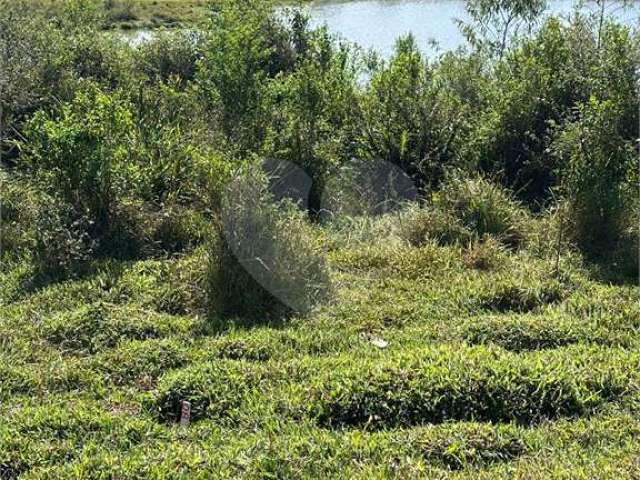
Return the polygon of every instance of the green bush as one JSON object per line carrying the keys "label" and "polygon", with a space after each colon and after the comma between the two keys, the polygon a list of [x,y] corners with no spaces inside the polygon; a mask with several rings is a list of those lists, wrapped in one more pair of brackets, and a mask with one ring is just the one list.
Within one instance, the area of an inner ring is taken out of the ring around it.
{"label": "green bush", "polygon": [[137,85],[139,93],[130,92],[133,121],[135,126],[128,147],[130,151],[130,167],[136,175],[135,193],[142,199],[159,204],[169,204],[177,202],[205,203],[209,207],[218,208],[218,204],[207,204],[207,200],[220,194],[221,186],[228,177],[226,159],[214,153],[212,146],[218,139],[212,139],[207,117],[198,90],[172,77],[166,82]]}
{"label": "green bush", "polygon": [[223,200],[222,217],[217,237],[210,247],[209,297],[212,311],[226,315],[270,316],[291,312],[306,312],[327,296],[329,288],[329,277],[325,260],[317,245],[311,228],[304,219],[301,213],[283,204],[279,205],[273,203],[265,177],[259,170],[253,168],[232,182]]}
{"label": "green bush", "polygon": [[418,435],[408,440],[408,446],[419,453],[428,463],[434,463],[450,470],[460,470],[464,468],[490,465],[496,462],[501,462],[513,460],[527,452],[528,448],[516,429],[511,426],[498,426],[476,423],[459,423],[454,426],[446,424],[437,428],[427,428],[418,430]]}
{"label": "green bush", "polygon": [[151,82],[160,79],[165,82],[171,79],[177,79],[182,84],[195,78],[197,63],[200,57],[198,38],[197,34],[181,32],[163,32],[156,34],[148,41],[142,42],[135,52],[135,68],[143,74]]}
{"label": "green bush", "polygon": [[527,312],[535,310],[546,305],[555,303],[564,299],[568,294],[568,289],[563,283],[557,280],[548,280],[536,281],[532,278],[528,278],[526,281],[515,279],[511,279],[496,282],[490,286],[489,291],[482,295],[479,301],[479,307],[500,312]]}
{"label": "green bush", "polygon": [[15,395],[28,394],[35,394],[38,388],[38,381],[37,377],[32,369],[27,368],[23,365],[17,365],[14,360],[7,356],[3,355],[0,358],[0,398],[4,401]]}
{"label": "green bush", "polygon": [[165,371],[181,367],[186,363],[186,347],[174,339],[150,339],[148,340],[134,340],[122,343],[116,348],[106,352],[95,359],[96,363],[99,369],[107,373],[112,381],[117,384],[125,384],[134,380],[150,382],[162,375]]}
{"label": "green bush", "polygon": [[64,204],[58,206],[54,198],[50,208],[46,210],[43,205],[43,210],[38,213],[35,224],[35,243],[32,253],[32,259],[38,275],[43,279],[54,279],[63,278],[76,272],[81,265],[89,260],[93,252],[93,244],[88,233],[91,227],[84,217],[79,216]]}
{"label": "green bush", "polygon": [[362,112],[358,117],[355,137],[358,158],[387,162],[401,169],[413,180],[419,191],[425,192],[438,186],[447,168],[458,165],[455,153],[455,144],[459,140],[465,108],[454,95],[442,88],[434,67],[427,63],[420,51],[413,36],[409,35],[397,39],[394,54],[387,64],[376,65],[360,105]]}
{"label": "green bush", "polygon": [[483,241],[471,243],[463,252],[463,262],[467,267],[485,271],[497,269],[507,264],[505,248],[496,240],[490,237],[486,237]]}
{"label": "green bush", "polygon": [[[546,315],[520,315],[522,316],[495,317],[475,319],[465,328],[464,336],[471,344],[485,344],[492,343],[513,351],[522,351],[555,348],[576,343],[590,338],[587,329],[583,324],[567,319],[560,320],[556,318],[550,318]],[[591,335],[591,340],[596,340],[595,335]]]}
{"label": "green bush", "polygon": [[580,106],[575,120],[567,123],[557,137],[554,146],[556,152],[564,162],[564,192],[569,201],[570,211],[566,220],[568,233],[586,255],[592,258],[606,257],[608,253],[623,236],[633,196],[637,194],[637,188],[629,182],[635,169],[636,159],[633,142],[624,138],[622,130],[626,127],[622,122],[624,105],[619,105],[611,101],[600,101],[592,97],[589,102]]}
{"label": "green bush", "polygon": [[449,177],[442,185],[441,189],[434,194],[433,201],[426,206],[410,205],[397,216],[398,236],[412,245],[419,246],[431,240],[444,245],[453,243],[468,244],[474,240],[483,240],[487,235],[494,236],[498,242],[513,248],[521,246],[528,237],[528,226],[531,220],[526,210],[515,201],[507,191],[479,177],[467,177],[459,175]]}
{"label": "green bush", "polygon": [[154,226],[151,235],[151,241],[155,247],[166,253],[179,253],[188,251],[203,243],[210,232],[211,227],[211,223],[207,221],[203,214],[196,210],[183,207],[179,205],[175,205],[166,207],[159,212],[154,220]]}
{"label": "green bush", "polygon": [[34,227],[39,216],[49,207],[53,204],[52,199],[47,199],[46,195],[26,179],[16,175],[9,175],[0,169],[0,204],[2,211],[0,227],[0,241],[1,245],[0,258],[11,256],[20,257],[33,250],[36,241],[35,237],[37,233]]}
{"label": "green bush", "polygon": [[210,110],[216,116],[216,120],[231,150],[237,150],[241,153],[254,150],[261,142],[264,136],[265,122],[265,113],[264,98],[266,94],[267,79],[277,74],[280,69],[277,57],[277,49],[271,41],[269,33],[274,33],[274,37],[278,38],[279,24],[271,15],[271,8],[268,2],[253,0],[234,0],[221,3],[212,19],[211,28],[203,49],[203,61],[198,73],[198,81],[206,94]]}
{"label": "green bush", "polygon": [[23,145],[29,165],[44,185],[74,207],[79,216],[84,214],[98,232],[107,230],[111,221],[115,205],[125,186],[127,178],[127,170],[132,167],[126,164],[129,157],[128,145],[133,127],[131,112],[125,103],[116,95],[110,96],[101,92],[96,88],[90,88],[87,92],[78,93],[73,102],[64,106],[59,118],[52,117],[44,112],[37,113],[28,124],[26,135],[28,142]]}
{"label": "green bush", "polygon": [[77,354],[93,354],[101,350],[116,346],[123,340],[141,340],[157,338],[165,336],[177,327],[167,320],[163,323],[159,321],[159,317],[148,316],[144,318],[131,319],[131,310],[123,309],[109,309],[106,305],[100,304],[86,306],[73,311],[52,316],[43,324],[43,336],[52,344],[57,346],[65,352]]}
{"label": "green bush", "polygon": [[106,19],[107,24],[112,24],[130,21],[134,21],[138,19],[135,10],[133,0],[123,0],[119,1],[109,0],[105,3],[106,15]]}
{"label": "green bush", "polygon": [[330,35],[325,29],[309,30],[305,19],[299,32],[294,30],[299,37],[298,43],[305,44],[297,54],[294,70],[287,75],[280,75],[269,85],[268,102],[271,117],[266,133],[262,154],[268,158],[274,158],[284,162],[290,162],[303,170],[311,181],[305,205],[315,219],[325,207],[326,186],[331,174],[346,159],[350,149],[348,131],[352,126],[354,118],[352,110],[357,103],[355,70],[350,59],[350,51],[344,46],[339,49],[335,46]]}
{"label": "green bush", "polygon": [[90,226],[86,219],[76,213],[67,205],[54,196],[49,195],[25,177],[14,172],[6,174],[0,172],[0,206],[2,210],[2,222],[0,226],[0,257],[18,259],[30,259],[40,280],[51,280],[65,277],[76,272],[78,268],[92,256],[94,245],[88,235]]}

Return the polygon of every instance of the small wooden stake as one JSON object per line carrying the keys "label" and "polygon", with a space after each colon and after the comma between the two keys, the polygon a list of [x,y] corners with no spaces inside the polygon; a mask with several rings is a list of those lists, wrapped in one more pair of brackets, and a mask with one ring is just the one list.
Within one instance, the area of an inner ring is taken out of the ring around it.
{"label": "small wooden stake", "polygon": [[180,425],[183,427],[188,427],[190,423],[191,413],[191,403],[188,401],[183,400],[182,402],[181,400],[181,408]]}

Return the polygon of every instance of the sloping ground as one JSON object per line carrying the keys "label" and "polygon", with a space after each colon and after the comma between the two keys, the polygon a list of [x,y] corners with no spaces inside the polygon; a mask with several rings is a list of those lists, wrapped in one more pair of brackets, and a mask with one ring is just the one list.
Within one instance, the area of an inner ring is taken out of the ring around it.
{"label": "sloping ground", "polygon": [[[386,247],[335,239],[330,255],[335,291],[333,302],[307,316],[276,324],[208,319],[198,312],[202,294],[198,284],[201,250],[173,259],[99,265],[83,279],[45,286],[21,285],[25,267],[3,272],[0,315],[0,478],[515,478],[622,478],[640,475],[640,422],[638,418],[640,305],[636,289],[629,286],[607,286],[589,279],[569,256],[562,261],[562,275],[554,275],[555,262],[523,251],[516,253],[427,244],[419,248],[390,243]],[[178,426],[181,399],[192,401],[192,424],[187,428]]]}

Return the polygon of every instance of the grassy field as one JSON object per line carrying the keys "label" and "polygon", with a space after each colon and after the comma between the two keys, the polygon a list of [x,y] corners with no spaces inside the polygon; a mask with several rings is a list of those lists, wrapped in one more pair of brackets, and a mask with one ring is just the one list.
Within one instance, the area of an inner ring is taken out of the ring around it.
{"label": "grassy field", "polygon": [[[640,320],[637,140],[639,37],[620,26],[550,19],[535,37],[522,39],[506,52],[493,47],[425,59],[410,36],[399,41],[395,55],[383,64],[351,52],[322,30],[308,30],[299,20],[282,22],[258,0],[230,2],[214,19],[204,40],[178,30],[136,47],[102,31],[104,25],[89,2],[68,2],[56,15],[9,0],[0,1],[0,85],[3,89],[0,181],[0,479],[415,479],[640,479]],[[372,76],[365,86],[358,81],[366,71]]]}
{"label": "grassy field", "polygon": [[[170,28],[186,27],[196,25],[203,21],[206,17],[211,0],[106,0],[104,4],[105,22],[105,28],[112,29],[134,30],[139,29]],[[60,5],[59,0],[31,0],[41,8],[54,10]],[[298,4],[308,0],[289,0],[278,3],[287,4]]]}
{"label": "grassy field", "polygon": [[[211,2],[207,0],[106,0],[97,4],[104,5],[105,28],[112,29],[150,29],[163,27],[170,28],[192,26],[197,24],[206,18],[207,8]],[[38,8],[50,11],[53,16],[61,4],[60,0],[31,0]]]}
{"label": "grassy field", "polygon": [[145,29],[161,27],[176,27],[196,24],[205,18],[208,2],[207,0],[113,0],[107,3],[106,13],[108,23],[111,28],[132,29]]}
{"label": "grassy field", "polygon": [[[99,262],[81,279],[48,285],[23,284],[29,273],[26,265],[2,269],[0,300],[0,401],[0,478],[543,478],[620,478],[640,475],[639,360],[640,306],[636,287],[603,284],[567,251],[560,259],[560,274],[555,273],[556,258],[543,236],[549,229],[540,224],[520,250],[509,250],[492,240],[463,247],[431,243],[413,247],[396,237],[390,218],[355,220],[341,226],[317,227],[317,236],[328,246],[334,289],[334,300],[309,314],[278,323],[207,319],[202,310],[204,252],[199,248],[181,256],[135,262]],[[188,428],[177,424],[181,400],[192,401],[192,423]]]}
{"label": "grassy field", "polygon": [[[150,29],[162,27],[170,28],[187,26],[197,24],[205,19],[208,5],[212,2],[208,0],[110,0],[106,5],[107,24],[109,28],[132,29]],[[300,0],[288,0],[279,3],[293,4],[304,3]]]}

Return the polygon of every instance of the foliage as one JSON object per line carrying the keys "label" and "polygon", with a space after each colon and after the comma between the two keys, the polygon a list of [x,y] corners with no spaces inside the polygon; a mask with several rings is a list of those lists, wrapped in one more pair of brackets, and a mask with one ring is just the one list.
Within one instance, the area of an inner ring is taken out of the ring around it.
{"label": "foliage", "polygon": [[480,177],[472,178],[462,178],[453,175],[443,186],[436,199],[435,203],[460,221],[462,225],[474,232],[480,237],[488,234],[494,235],[504,243],[511,246],[516,246],[522,243],[526,237],[526,223],[527,211],[517,203],[508,192]]}
{"label": "foliage", "polygon": [[367,94],[362,103],[362,116],[357,137],[359,154],[364,158],[388,162],[402,169],[412,178],[419,190],[424,191],[437,185],[442,179],[445,169],[454,162],[455,156],[453,149],[460,126],[463,108],[459,109],[456,98],[440,87],[433,70],[427,65],[420,52],[413,37],[409,35],[397,41],[395,52],[388,65],[375,71],[369,84]]}
{"label": "foliage", "polygon": [[567,123],[555,142],[556,151],[563,156],[565,189],[571,205],[568,222],[571,234],[582,249],[593,256],[607,252],[615,242],[621,238],[627,219],[628,206],[631,202],[631,197],[637,193],[634,187],[628,183],[631,173],[635,168],[635,154],[633,144],[624,138],[624,117],[620,107],[611,101],[599,101],[592,97],[588,103],[580,107],[576,113],[576,120]]}
{"label": "foliage", "polygon": [[245,397],[255,388],[259,388],[263,368],[237,361],[220,360],[214,363],[194,366],[184,370],[175,372],[162,378],[158,387],[154,404],[157,415],[161,420],[168,421],[180,420],[181,401],[185,400],[191,402],[191,418],[195,421],[205,416],[223,417],[240,407]]}
{"label": "foliage", "polygon": [[[262,0],[212,2],[209,22],[135,46],[100,28],[110,27],[98,2],[0,2],[0,110],[2,154],[0,189],[0,478],[480,478],[614,478],[640,476],[639,297],[627,283],[638,271],[638,174],[636,166],[638,36],[600,14],[553,18],[532,29],[540,2],[471,2],[484,26],[497,27],[498,37],[479,27],[473,47],[426,58],[410,38],[400,39],[393,58],[380,62],[310,23],[300,10],[276,9]],[[171,24],[205,10],[199,0],[160,0],[129,3],[136,24]],[[191,402],[191,424],[177,427],[184,400]],[[404,181],[413,195],[396,195],[390,176]]]}
{"label": "foliage", "polygon": [[[624,377],[610,371],[606,365],[591,365],[588,382],[583,385],[575,384],[575,376],[581,367],[560,355],[533,355],[514,364],[509,361],[509,355],[497,354],[486,369],[475,369],[476,362],[492,352],[463,349],[456,354],[445,348],[432,351],[418,351],[395,364],[380,361],[370,370],[359,365],[341,371],[340,377],[329,374],[310,387],[310,410],[321,425],[332,428],[343,426],[359,426],[363,428],[379,428],[471,419],[494,422],[518,422],[528,424],[557,415],[579,415],[605,401],[608,395],[615,396],[625,391]],[[589,386],[592,382],[602,387],[601,393],[590,392]],[[544,367],[538,362],[544,357],[553,364]]]}
{"label": "foliage", "polygon": [[45,185],[72,205],[80,215],[86,215],[99,231],[108,228],[118,197],[125,188],[130,176],[127,171],[133,166],[127,164],[129,153],[126,147],[133,125],[133,120],[128,106],[116,96],[111,97],[94,88],[85,93],[79,93],[71,104],[63,107],[60,118],[52,118],[43,112],[37,113],[29,123],[26,135],[29,141],[22,146],[27,152],[27,159],[29,166]]}
{"label": "foliage", "polygon": [[[223,4],[212,17],[212,24],[204,48],[204,57],[199,79],[218,118],[219,126],[232,147],[237,146],[242,154],[260,143],[264,133],[264,125],[261,120],[265,112],[263,102],[267,79],[274,76],[280,68],[277,54],[271,42],[277,39],[277,24],[273,24],[274,19],[270,17],[267,3],[258,0],[244,1],[232,0]],[[267,36],[275,29],[275,39]]]}
{"label": "foliage", "polygon": [[265,176],[255,167],[251,167],[248,172],[232,181],[224,195],[219,230],[211,248],[211,262],[209,278],[209,293],[213,310],[226,315],[278,315],[289,311],[306,312],[326,296],[329,286],[328,274],[322,253],[314,243],[314,235],[298,212],[287,206],[274,203]]}
{"label": "foliage", "polygon": [[509,42],[518,35],[520,29],[524,27],[530,31],[546,7],[547,0],[471,0],[466,3],[466,10],[472,21],[472,25],[463,25],[463,31],[467,36],[470,42],[481,49],[488,49],[490,53],[502,56]]}
{"label": "foliage", "polygon": [[422,245],[433,239],[441,244],[469,244],[473,239],[490,241],[489,236],[506,246],[514,248],[522,245],[528,237],[528,231],[531,221],[526,209],[513,199],[509,192],[478,176],[461,176],[459,172],[450,176],[434,194],[432,202],[426,205],[410,204],[398,215],[396,221],[400,238],[415,246]]}
{"label": "foliage", "polygon": [[24,123],[38,109],[57,110],[59,103],[72,100],[76,91],[84,81],[91,80],[112,86],[122,81],[127,67],[127,53],[120,42],[101,37],[97,33],[100,15],[95,1],[68,1],[59,5],[49,4],[39,7],[29,0],[8,1],[4,0],[0,3],[0,109],[2,113],[0,139],[4,151],[8,150],[12,159],[18,152],[5,143],[5,139],[18,140]]}
{"label": "foliage", "polygon": [[147,42],[143,42],[137,49],[134,55],[135,69],[141,72],[151,83],[158,79],[165,81],[177,78],[182,83],[194,80],[197,69],[197,64],[201,56],[200,49],[200,38],[197,34],[180,32],[163,32],[154,37]]}
{"label": "foliage", "polygon": [[271,85],[269,91],[269,103],[274,112],[265,142],[264,152],[267,157],[290,162],[302,168],[312,181],[308,202],[308,209],[316,215],[320,212],[322,196],[330,174],[335,171],[345,155],[346,131],[353,122],[353,109],[356,104],[355,72],[350,60],[350,50],[343,46],[336,48],[327,30],[308,31],[307,19],[294,17],[292,22],[296,28],[292,32],[295,39],[296,57],[295,70],[289,75],[280,74]]}

